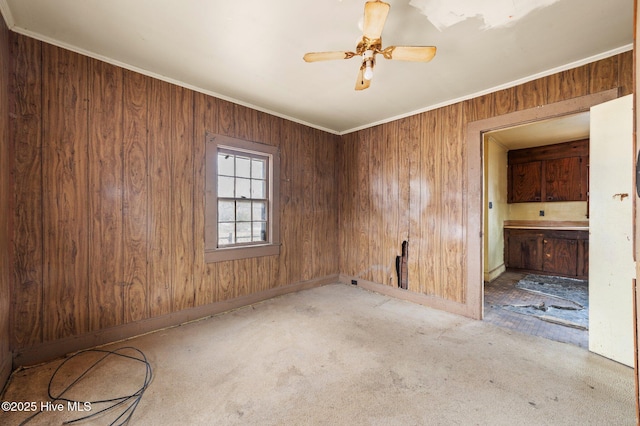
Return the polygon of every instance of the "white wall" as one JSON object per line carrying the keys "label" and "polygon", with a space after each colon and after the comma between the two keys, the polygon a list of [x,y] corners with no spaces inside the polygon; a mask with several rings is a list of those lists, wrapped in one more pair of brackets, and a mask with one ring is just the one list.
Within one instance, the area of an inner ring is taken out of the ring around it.
{"label": "white wall", "polygon": [[[504,247],[503,224],[507,217],[508,208],[507,199],[507,150],[490,136],[485,138],[484,150],[485,168],[485,230],[484,249],[485,253],[484,260],[484,280],[489,282],[505,271],[504,258]],[[493,203],[492,208],[488,208],[489,202]]]}

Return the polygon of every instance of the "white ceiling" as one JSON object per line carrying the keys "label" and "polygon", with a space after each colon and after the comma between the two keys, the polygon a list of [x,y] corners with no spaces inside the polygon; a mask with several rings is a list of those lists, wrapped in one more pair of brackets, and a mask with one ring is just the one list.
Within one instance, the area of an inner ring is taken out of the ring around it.
{"label": "white ceiling", "polygon": [[515,149],[520,149],[532,147],[579,140],[589,138],[590,134],[590,112],[583,112],[581,113],[549,119],[489,132],[485,133],[484,136],[492,138],[494,141],[500,144],[508,150]]}
{"label": "white ceiling", "polygon": [[11,30],[137,71],[337,134],[342,134],[493,91],[629,50],[633,40],[633,0],[388,0],[392,7],[382,35],[383,45],[435,45],[439,50],[430,63],[388,61],[379,56],[370,89],[356,92],[354,87],[359,64],[357,59],[310,63],[302,61],[303,54],[310,51],[354,50],[361,33],[357,23],[363,15],[364,0],[21,0],[0,0],[0,10]]}

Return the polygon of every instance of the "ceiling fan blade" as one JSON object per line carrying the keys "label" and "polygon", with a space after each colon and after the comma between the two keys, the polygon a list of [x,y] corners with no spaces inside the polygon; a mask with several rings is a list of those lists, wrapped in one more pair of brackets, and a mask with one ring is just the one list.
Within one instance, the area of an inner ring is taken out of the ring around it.
{"label": "ceiling fan blade", "polygon": [[367,89],[370,85],[371,81],[364,78],[364,66],[360,68],[357,78],[356,84],[355,86],[355,90],[362,90]]}
{"label": "ceiling fan blade", "polygon": [[380,39],[386,19],[390,9],[390,5],[381,1],[369,1],[365,3],[363,30],[363,35],[370,40]]}
{"label": "ceiling fan blade", "polygon": [[391,46],[386,48],[380,53],[387,59],[410,61],[428,62],[436,55],[436,47],[432,46]]}
{"label": "ceiling fan blade", "polygon": [[356,55],[354,52],[333,51],[331,52],[314,52],[306,53],[302,58],[307,62],[314,62],[319,61],[330,60],[349,59]]}

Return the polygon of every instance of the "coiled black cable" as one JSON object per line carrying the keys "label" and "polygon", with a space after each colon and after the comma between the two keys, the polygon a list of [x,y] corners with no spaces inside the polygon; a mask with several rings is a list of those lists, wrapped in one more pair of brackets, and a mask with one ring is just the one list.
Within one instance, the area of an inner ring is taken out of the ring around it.
{"label": "coiled black cable", "polygon": [[[105,413],[121,408],[122,412],[108,425],[113,426],[124,426],[130,421],[144,393],[148,387],[152,379],[153,375],[151,366],[143,352],[136,348],[132,347],[124,347],[114,350],[89,349],[77,352],[66,359],[57,367],[49,381],[48,388],[48,395],[52,402],[59,401],[63,401],[77,405],[88,403],[92,406],[102,404],[111,404],[90,414],[76,419],[63,422],[63,424],[71,424],[93,418]],[[68,398],[63,396],[92,371],[96,367],[112,356],[121,357],[139,362],[143,364],[145,368],[145,375],[143,383],[137,391],[129,395],[106,399],[90,401],[81,401]],[[73,359],[86,353],[98,353],[103,355],[87,368],[57,395],[52,394],[52,390],[56,376],[63,366]],[[39,412],[25,420],[20,424],[25,424],[42,412]],[[133,355],[122,353],[126,351],[134,351],[138,355]]]}

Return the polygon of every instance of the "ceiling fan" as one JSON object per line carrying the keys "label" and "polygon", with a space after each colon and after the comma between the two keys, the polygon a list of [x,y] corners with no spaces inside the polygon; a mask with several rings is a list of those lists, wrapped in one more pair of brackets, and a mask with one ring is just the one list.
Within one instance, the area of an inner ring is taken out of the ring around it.
{"label": "ceiling fan", "polygon": [[381,35],[390,7],[388,3],[377,0],[365,2],[362,40],[358,42],[355,52],[346,51],[316,52],[306,53],[303,58],[307,62],[313,62],[326,60],[349,59],[357,56],[361,57],[362,61],[356,81],[355,90],[363,90],[369,88],[373,73],[373,69],[375,65],[375,55],[380,54],[386,59],[423,62],[428,62],[435,56],[436,46],[389,46],[383,49]]}

